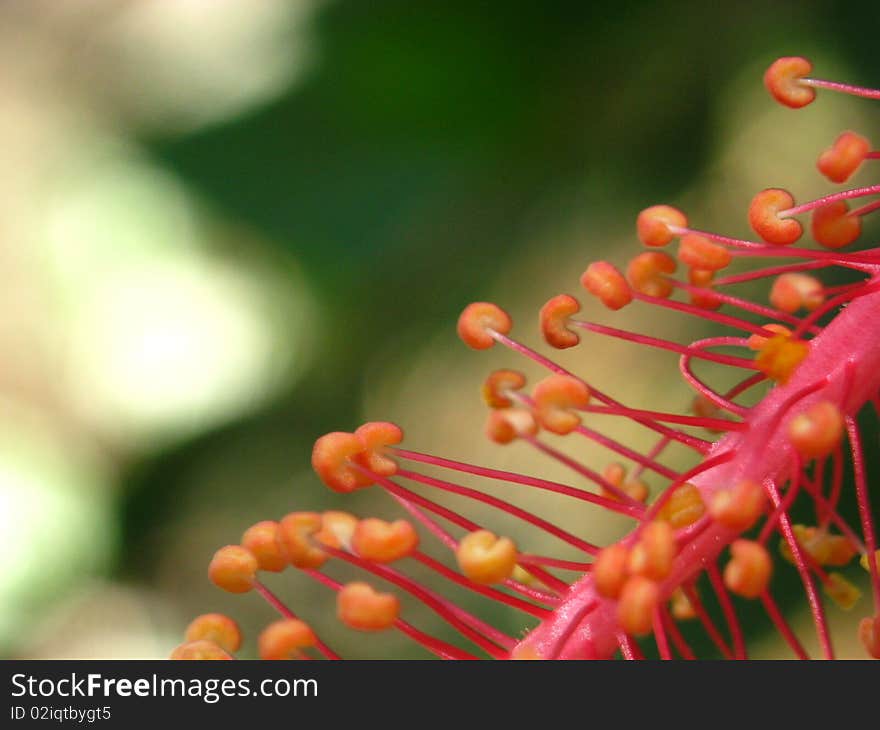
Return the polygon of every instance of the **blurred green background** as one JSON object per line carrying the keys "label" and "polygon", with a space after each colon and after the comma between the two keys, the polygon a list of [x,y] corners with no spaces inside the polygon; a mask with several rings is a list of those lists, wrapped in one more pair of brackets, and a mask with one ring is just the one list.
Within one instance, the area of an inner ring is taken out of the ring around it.
{"label": "blurred green background", "polygon": [[[658,201],[685,205],[710,228],[745,235],[742,211],[755,190],[777,183],[805,196],[825,189],[812,169],[816,154],[843,128],[877,129],[877,109],[831,96],[797,115],[774,106],[761,88],[761,72],[777,55],[808,54],[827,76],[863,82],[880,79],[876,3],[794,2],[548,2],[244,0],[6,0],[0,6],[0,523],[5,560],[0,576],[0,655],[23,657],[160,657],[168,654],[192,614],[225,610],[242,619],[250,640],[272,614],[255,596],[221,596],[204,575],[211,554],[253,522],[298,509],[342,508],[385,515],[396,513],[383,495],[332,496],[309,471],[310,444],[324,431],[352,429],[365,418],[399,420],[414,448],[519,468],[545,468],[529,453],[482,444],[481,376],[493,365],[521,366],[504,353],[469,354],[453,335],[457,313],[470,300],[494,298],[528,323],[549,295],[575,290],[584,265],[599,255],[621,263],[635,251],[631,224],[638,209]],[[680,408],[688,396],[670,359],[605,344],[569,357],[636,406]],[[332,598],[322,589],[288,574],[272,584],[333,643],[355,656],[419,656],[398,637],[355,636],[334,624]],[[590,540],[623,529],[621,524],[523,496]],[[697,326],[642,311],[628,322],[676,333],[700,333]],[[497,619],[511,632],[523,629],[507,614]],[[517,331],[533,344],[539,340],[530,324]],[[571,481],[551,464],[544,473]]]}

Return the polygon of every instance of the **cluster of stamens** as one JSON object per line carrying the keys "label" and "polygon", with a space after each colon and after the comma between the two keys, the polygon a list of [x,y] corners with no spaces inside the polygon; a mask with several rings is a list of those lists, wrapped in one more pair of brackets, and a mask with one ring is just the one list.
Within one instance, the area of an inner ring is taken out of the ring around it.
{"label": "cluster of stamens", "polygon": [[[579,279],[582,289],[611,311],[642,304],[711,322],[733,332],[684,344],[583,319],[581,302],[570,293],[555,295],[541,308],[538,326],[550,348],[569,349],[595,334],[677,354],[681,376],[695,392],[688,413],[671,413],[630,407],[511,336],[514,321],[500,306],[482,301],[467,306],[458,320],[459,338],[476,351],[502,345],[547,372],[531,386],[524,372],[508,369],[491,372],[481,388],[489,413],[484,432],[496,444],[519,442],[570,470],[576,485],[480,466],[402,448],[403,431],[392,423],[374,422],[319,438],[311,462],[322,481],[336,493],[381,488],[409,517],[390,523],[340,512],[296,512],[251,526],[236,544],[219,549],[210,564],[209,578],[228,593],[259,593],[281,616],[259,635],[261,658],[339,658],[258,576],[294,568],[335,593],[338,621],[356,632],[398,630],[438,657],[460,659],[481,657],[525,659],[640,657],[651,651],[663,658],[696,656],[687,634],[704,632],[724,657],[746,658],[748,648],[736,610],[738,600],[759,600],[770,622],[798,658],[809,655],[772,594],[773,576],[791,564],[802,582],[822,656],[835,656],[822,594],[844,610],[861,604],[861,591],[843,572],[858,561],[869,576],[872,605],[857,631],[868,655],[880,658],[880,561],[856,415],[865,404],[880,405],[880,339],[871,335],[880,320],[880,249],[842,250],[860,239],[863,219],[880,208],[880,185],[842,190],[799,205],[785,189],[769,188],[754,196],[745,214],[757,240],[734,239],[692,226],[686,213],[670,205],[653,205],[637,215],[636,234],[645,248],[621,269],[606,260],[589,264]],[[457,483],[461,478],[487,480],[508,489],[529,488],[625,516],[635,522],[631,533],[603,548],[493,493]],[[579,560],[528,552],[528,532],[514,541],[426,496],[426,492],[453,494],[493,508],[583,554]],[[880,92],[812,78],[808,60],[784,57],[768,68],[763,81],[774,98],[793,109],[812,103],[819,88],[879,99]],[[230,658],[242,642],[239,628],[227,617],[211,613],[194,620],[175,658]],[[831,183],[844,183],[865,163],[880,156],[863,136],[845,131],[819,158],[817,168]],[[520,612],[525,633],[514,638],[443,596],[440,582],[447,581]],[[470,644],[467,649],[421,630],[402,618],[400,593],[425,605]],[[603,433],[593,424],[605,417],[622,418],[655,434],[656,444],[646,453]],[[576,453],[579,439],[595,442],[611,453],[608,462],[593,470],[545,436],[563,436]],[[737,385],[716,391],[698,372],[702,361],[744,371]],[[696,465],[682,472],[662,460],[671,443],[691,451]],[[340,584],[322,569],[335,560],[363,572],[363,579]],[[766,303],[736,295],[738,284],[771,279]],[[826,286],[816,273],[835,266],[859,277],[850,284]],[[815,524],[793,524],[790,511],[805,501],[813,505]],[[433,571],[439,586],[421,584],[405,572],[408,563]],[[780,259],[782,263],[729,274],[724,271],[747,260]],[[848,494],[859,517],[855,526],[842,515]],[[420,544],[427,536],[449,559],[433,557]],[[843,483],[847,454],[854,474],[852,490]],[[755,405],[743,405],[741,395],[764,389]],[[820,248],[795,246],[807,232]],[[851,209],[851,202],[874,196],[879,199]]]}

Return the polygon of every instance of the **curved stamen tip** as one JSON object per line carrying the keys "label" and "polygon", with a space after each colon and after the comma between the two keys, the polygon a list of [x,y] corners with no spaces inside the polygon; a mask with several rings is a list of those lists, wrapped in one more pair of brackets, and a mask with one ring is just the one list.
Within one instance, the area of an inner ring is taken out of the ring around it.
{"label": "curved stamen tip", "polygon": [[463,342],[473,349],[481,350],[491,348],[495,343],[492,332],[504,335],[508,334],[512,328],[512,320],[506,312],[495,304],[486,302],[475,302],[467,306],[460,315],[457,325],[457,331],[460,338]]}
{"label": "curved stamen tip", "polygon": [[580,304],[575,298],[567,294],[560,294],[550,299],[540,310],[540,327],[545,340],[550,345],[558,349],[564,349],[576,346],[580,341],[580,336],[568,328],[568,322],[569,318],[580,311]]}
{"label": "curved stamen tip", "polygon": [[688,220],[685,214],[678,209],[668,205],[661,204],[644,209],[639,214],[636,222],[637,234],[640,240],[644,245],[652,247],[662,247],[671,242],[676,235],[672,228],[687,228]]}
{"label": "curved stamen tip", "polygon": [[758,236],[768,243],[781,246],[789,245],[797,241],[803,233],[802,225],[797,220],[780,217],[781,213],[796,206],[793,197],[785,189],[771,188],[759,192],[751,202],[748,213],[749,223]]}
{"label": "curved stamen tip", "polygon": [[591,263],[580,278],[581,285],[588,291],[599,299],[607,307],[612,310],[618,310],[630,303],[632,299],[632,293],[625,279],[618,269],[608,262],[601,261]]}
{"label": "curved stamen tip", "polygon": [[866,138],[851,131],[842,132],[832,145],[822,152],[817,162],[817,169],[832,182],[840,184],[846,182],[856,171],[871,152],[871,144]]}
{"label": "curved stamen tip", "polygon": [[645,251],[636,256],[627,264],[626,278],[633,289],[643,295],[666,299],[672,294],[674,286],[667,276],[675,272],[677,265],[673,257],[663,252],[657,251]]}
{"label": "curved stamen tip", "polygon": [[494,371],[487,377],[482,386],[481,391],[484,402],[491,408],[496,409],[509,408],[514,405],[510,397],[511,392],[522,389],[526,383],[526,377],[519,371],[504,369]]}
{"label": "curved stamen tip", "polygon": [[184,637],[186,642],[191,642],[207,640],[212,642],[225,651],[231,654],[239,650],[242,643],[242,633],[237,622],[224,614],[216,613],[209,613],[198,616],[190,623],[185,631]]}
{"label": "curved stamen tip", "polygon": [[535,405],[535,415],[540,425],[549,431],[562,435],[572,433],[581,423],[580,416],[574,411],[586,407],[590,400],[590,390],[584,382],[572,376],[562,375],[551,375],[539,382],[535,387],[533,394]]}
{"label": "curved stamen tip", "polygon": [[315,646],[317,640],[311,628],[301,620],[295,619],[281,619],[270,624],[263,629],[258,638],[258,652],[261,659],[270,660],[286,660],[303,658],[303,649]]}
{"label": "curved stamen tip", "polygon": [[803,80],[808,77],[813,68],[811,62],[804,58],[795,56],[778,58],[764,73],[764,84],[772,96],[780,103],[790,108],[801,108],[811,103],[816,98],[816,91],[808,85],[804,84]]}
{"label": "curved stamen tip", "polygon": [[371,485],[375,482],[365,471],[387,477],[396,473],[397,463],[385,453],[386,448],[401,443],[404,432],[395,424],[388,422],[369,422],[359,427],[354,433],[342,432],[332,432],[317,439],[313,447],[312,458],[313,469],[327,486],[334,491],[346,493]]}
{"label": "curved stamen tip", "polygon": [[400,611],[400,601],[394,594],[377,592],[373,587],[366,583],[356,581],[344,585],[337,594],[337,615],[340,621],[347,626],[356,630],[369,632],[380,631],[390,628],[397,621]]}
{"label": "curved stamen tip", "polygon": [[811,221],[811,235],[822,246],[831,249],[838,249],[850,245],[861,235],[862,227],[862,218],[858,215],[851,215],[846,200],[837,200],[815,209],[812,214]]}

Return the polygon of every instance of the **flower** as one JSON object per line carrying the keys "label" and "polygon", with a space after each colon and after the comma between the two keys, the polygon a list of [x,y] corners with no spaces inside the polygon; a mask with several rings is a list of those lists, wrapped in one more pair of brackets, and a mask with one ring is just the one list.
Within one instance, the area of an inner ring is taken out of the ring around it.
{"label": "flower", "polygon": [[[880,338],[873,337],[880,314],[880,249],[842,250],[860,238],[862,219],[880,208],[880,199],[850,209],[852,202],[880,195],[880,185],[838,191],[799,205],[785,189],[769,188],[755,195],[747,215],[758,240],[740,240],[693,227],[684,211],[668,205],[649,206],[636,217],[637,236],[648,249],[634,257],[623,272],[606,260],[589,264],[579,281],[585,290],[612,311],[638,302],[708,321],[735,332],[682,344],[581,319],[581,303],[568,293],[555,296],[540,309],[540,327],[547,345],[560,349],[575,347],[587,335],[601,335],[678,353],[681,375],[697,394],[689,414],[634,409],[514,338],[512,318],[496,304],[477,301],[464,309],[458,323],[459,338],[476,351],[500,345],[544,367],[549,374],[529,389],[526,377],[514,369],[491,372],[482,388],[490,411],[485,434],[500,445],[520,439],[594,484],[598,493],[541,478],[452,460],[403,447],[403,432],[395,423],[375,422],[320,437],[313,448],[312,467],[330,489],[344,494],[371,487],[383,489],[411,518],[390,523],[340,512],[296,512],[249,527],[239,544],[220,548],[211,562],[209,576],[220,588],[236,593],[258,592],[282,616],[259,636],[260,653],[264,658],[340,657],[258,579],[260,571],[278,572],[292,566],[335,593],[338,620],[357,631],[399,631],[441,658],[551,659],[641,657],[649,646],[663,658],[695,656],[678,622],[695,619],[724,657],[746,658],[748,645],[735,608],[739,600],[756,600],[796,656],[808,657],[773,595],[773,576],[781,567],[771,552],[770,538],[781,537],[781,556],[798,571],[823,656],[835,656],[822,595],[845,608],[870,603],[857,631],[867,654],[880,659],[880,560],[857,415],[866,404],[880,405]],[[580,500],[632,519],[633,531],[604,548],[512,503],[456,481],[463,476],[540,489],[554,500]],[[580,551],[584,559],[576,561],[522,551],[528,535],[499,535],[433,499],[446,492],[488,505]],[[520,611],[533,625],[521,638],[512,637],[445,597],[438,586],[419,583],[398,566],[411,560],[447,581]],[[812,78],[809,60],[794,57],[778,59],[765,73],[765,85],[776,100],[795,109],[813,102],[818,88],[878,99],[880,91]],[[227,618],[213,614],[197,619],[177,657],[226,658],[241,639]],[[819,157],[818,170],[834,183],[844,183],[863,163],[880,157],[865,137],[846,131]],[[584,413],[627,419],[656,434],[656,445],[645,454],[583,424]],[[398,594],[406,593],[423,603],[472,645],[465,649],[424,632],[404,619]],[[612,463],[597,471],[545,441],[542,432],[565,436],[576,449],[578,439],[597,441],[633,466]],[[700,360],[743,371],[739,384],[719,391],[697,373]],[[871,596],[866,599],[838,569],[858,558],[870,575]],[[740,283],[771,279],[767,303],[750,301],[730,292]],[[693,452],[693,467],[681,472],[662,463],[663,451],[675,443]],[[727,626],[720,629],[694,587],[706,575]],[[342,561],[360,570],[360,579],[343,585],[321,570],[328,561]],[[835,266],[859,277],[852,283],[827,287],[816,274]],[[733,260],[756,261],[780,258],[784,263],[723,275]],[[444,562],[419,549],[423,538],[446,547],[451,560]],[[642,475],[650,471],[668,485],[652,502]],[[793,524],[792,507],[812,503],[814,524]],[[858,507],[858,524],[849,524],[840,511],[841,500],[852,496]],[[821,249],[797,246],[810,214],[809,233]],[[742,405],[742,394],[765,390],[754,406]],[[236,636],[209,652],[212,636]],[[853,484],[844,484],[845,460],[851,461]],[[680,265],[688,276],[674,276]]]}

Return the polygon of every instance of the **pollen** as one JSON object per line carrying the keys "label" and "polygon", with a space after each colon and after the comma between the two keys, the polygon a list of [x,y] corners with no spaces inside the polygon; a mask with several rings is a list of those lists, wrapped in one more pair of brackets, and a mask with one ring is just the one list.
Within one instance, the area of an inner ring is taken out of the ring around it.
{"label": "pollen", "polygon": [[675,535],[672,528],[668,522],[660,520],[649,523],[644,527],[638,540],[629,552],[628,567],[630,574],[643,576],[655,581],[661,581],[669,575],[676,553]]}
{"label": "pollen", "polygon": [[571,432],[579,426],[581,421],[580,417],[574,410],[588,406],[590,399],[590,389],[579,379],[565,375],[551,375],[539,382],[535,387],[533,394],[535,405],[535,415],[541,426],[554,433],[563,435]]}
{"label": "pollen", "polygon": [[[747,343],[748,348],[753,351],[758,352],[764,347],[772,336],[768,336],[757,334],[753,334],[748,338]],[[762,324],[762,328],[777,335],[781,335],[788,337],[792,334],[791,330],[785,326],[774,323]]]}
{"label": "pollen", "polygon": [[823,584],[823,589],[826,594],[840,608],[844,610],[848,610],[852,609],[861,597],[861,591],[851,582],[842,575],[836,572],[828,573],[828,580]]}
{"label": "pollen", "polygon": [[397,520],[391,523],[375,518],[368,518],[359,522],[352,537],[352,547],[357,554],[366,559],[379,563],[387,564],[411,555],[419,545],[419,536],[412,524],[405,520]]}
{"label": "pollen", "polygon": [[212,642],[228,653],[234,653],[240,648],[242,641],[242,633],[237,623],[228,616],[218,613],[209,613],[198,616],[190,623],[185,632],[185,642],[195,642],[204,640]]}
{"label": "pollen", "polygon": [[752,527],[765,510],[767,500],[765,492],[761,485],[749,480],[744,480],[735,485],[732,489],[718,491],[713,495],[709,509],[710,516],[717,522],[732,530],[742,532]]}
{"label": "pollen", "polygon": [[312,456],[312,466],[323,482],[333,491],[347,493],[371,484],[373,480],[352,467],[352,459],[364,450],[363,442],[354,433],[340,432],[332,432],[320,437],[314,444]]}
{"label": "pollen", "polygon": [[279,523],[279,546],[282,553],[291,565],[301,569],[316,569],[323,565],[329,556],[315,544],[313,537],[322,527],[323,518],[320,514],[312,512],[293,512],[282,518]]}
{"label": "pollen", "polygon": [[498,537],[488,530],[476,530],[463,537],[457,547],[455,554],[457,562],[463,574],[473,582],[486,585],[500,583],[510,578],[513,573],[517,560],[517,550],[513,541],[505,537]]}
{"label": "pollen", "polygon": [[655,251],[646,251],[632,258],[627,266],[626,277],[632,288],[642,294],[658,298],[668,298],[672,293],[674,287],[667,275],[674,273],[677,267],[675,259],[663,252]]}
{"label": "pollen", "polygon": [[504,335],[508,334],[512,328],[512,321],[509,315],[502,309],[493,303],[481,302],[475,302],[465,308],[459,318],[457,327],[458,335],[463,342],[473,349],[479,350],[491,348],[495,343],[492,332]]}
{"label": "pollen", "polygon": [[539,429],[537,421],[531,412],[523,409],[510,408],[491,411],[488,417],[485,430],[487,437],[492,441],[500,445],[506,445],[519,438],[536,435]]}
{"label": "pollen", "polygon": [[652,630],[654,613],[659,605],[661,596],[659,586],[653,581],[643,576],[636,575],[627,579],[620,594],[617,610],[617,618],[620,625],[627,634],[641,636],[649,634]]}
{"label": "pollen", "polygon": [[372,586],[363,582],[350,582],[342,587],[337,594],[337,616],[342,623],[351,628],[362,631],[380,631],[391,627],[398,618],[400,610],[400,601],[394,594],[377,592]]}
{"label": "pollen", "polygon": [[612,599],[618,598],[628,577],[627,567],[629,560],[629,549],[621,543],[615,543],[605,548],[600,551],[594,563],[592,574],[596,589],[600,596]]}
{"label": "pollen", "polygon": [[866,138],[851,131],[846,131],[839,135],[831,147],[822,152],[817,163],[818,170],[833,183],[844,183],[853,175],[871,151],[871,144]]}
{"label": "pollen", "polygon": [[687,218],[683,212],[669,205],[655,205],[641,211],[638,216],[636,224],[638,237],[644,245],[652,247],[662,247],[671,242],[677,236],[669,227],[686,228],[688,224]]}
{"label": "pollen", "polygon": [[632,299],[632,293],[624,277],[614,266],[607,262],[601,261],[591,263],[581,276],[580,281],[582,286],[601,301],[607,307],[612,310],[618,310],[630,303]]}
{"label": "pollen", "polygon": [[787,313],[793,313],[802,308],[812,312],[823,303],[825,298],[822,283],[815,277],[800,273],[786,273],[776,278],[770,292],[770,303],[775,307]]}
{"label": "pollen", "polygon": [[526,377],[519,371],[500,369],[492,372],[483,383],[481,391],[484,401],[490,408],[497,409],[509,408],[514,405],[510,397],[510,393],[522,389],[526,383]]}
{"label": "pollen", "polygon": [[566,294],[560,294],[549,300],[540,310],[540,327],[545,340],[550,345],[558,349],[566,349],[577,345],[580,340],[579,335],[568,328],[567,324],[570,317],[580,311],[580,303],[573,297]]}
{"label": "pollen", "polygon": [[678,588],[673,593],[670,600],[670,609],[673,617],[678,620],[691,620],[697,617],[697,613],[692,602],[682,588]]}
{"label": "pollen", "polygon": [[733,542],[730,547],[732,558],[725,567],[723,578],[726,587],[735,594],[747,598],[755,598],[761,595],[765,590],[772,574],[772,561],[766,549],[760,543],[753,541],[740,539]]}
{"label": "pollen", "polygon": [[809,352],[809,345],[802,340],[794,339],[787,335],[779,334],[766,340],[761,346],[756,355],[755,362],[759,370],[771,379],[781,384],[785,384]]}
{"label": "pollen", "polygon": [[261,571],[280,572],[289,564],[281,552],[278,543],[278,535],[279,527],[277,522],[266,520],[254,524],[245,531],[241,539],[241,545],[253,554],[257,561]]}
{"label": "pollen", "polygon": [[748,213],[749,221],[752,228],[763,240],[770,244],[782,246],[792,244],[800,238],[803,232],[802,226],[796,219],[779,217],[781,212],[794,207],[794,198],[785,190],[772,188],[763,190],[754,197],[750,205]]}
{"label": "pollen", "polygon": [[767,89],[774,98],[780,103],[791,108],[800,108],[809,104],[815,99],[816,94],[815,90],[801,82],[812,72],[812,63],[803,57],[783,57],[776,60],[766,71],[764,75],[764,82]]}
{"label": "pollen", "polygon": [[705,512],[705,505],[699,491],[696,486],[690,483],[685,483],[675,488],[659,512],[658,519],[668,522],[673,529],[680,529],[692,524],[702,517]]}
{"label": "pollen", "polygon": [[212,641],[206,640],[199,640],[184,643],[174,649],[169,658],[173,660],[231,660],[233,657],[221,647]]}
{"label": "pollen", "polygon": [[261,659],[270,660],[293,660],[305,658],[302,650],[315,645],[316,638],[310,627],[301,620],[293,619],[283,619],[274,622],[265,627],[258,637],[258,651]]}
{"label": "pollen", "polygon": [[838,406],[828,401],[821,401],[810,406],[803,412],[791,419],[788,426],[788,435],[791,443],[801,456],[807,459],[814,459],[829,455],[840,441],[842,436],[844,424],[843,417]]}
{"label": "pollen", "polygon": [[244,593],[253,589],[259,564],[256,558],[249,550],[237,545],[228,545],[217,550],[209,564],[208,573],[210,580],[221,589],[231,593]]}
{"label": "pollen", "polygon": [[678,252],[678,259],[684,264],[692,268],[711,271],[717,271],[725,268],[732,262],[732,256],[728,249],[711,241],[705,237],[697,234],[686,234],[681,240]]}
{"label": "pollen", "polygon": [[838,249],[847,246],[855,241],[861,235],[862,221],[859,216],[849,214],[849,207],[845,200],[838,200],[815,209],[811,218],[811,232],[814,239],[823,246],[830,249]]}

